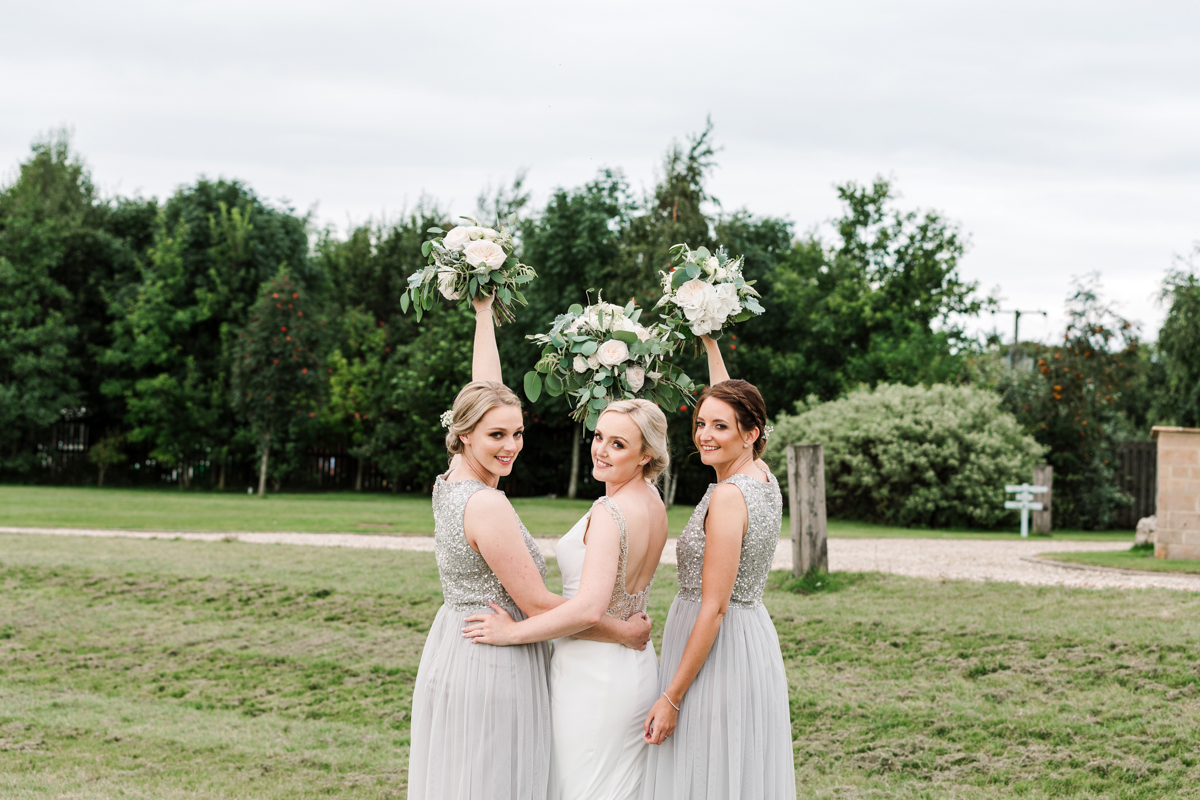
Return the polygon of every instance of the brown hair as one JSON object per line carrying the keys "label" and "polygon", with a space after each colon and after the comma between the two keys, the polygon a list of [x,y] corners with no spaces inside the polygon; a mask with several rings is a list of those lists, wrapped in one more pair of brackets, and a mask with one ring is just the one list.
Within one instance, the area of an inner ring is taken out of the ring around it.
{"label": "brown hair", "polygon": [[450,455],[460,454],[466,449],[458,436],[471,433],[486,413],[496,407],[503,405],[521,407],[520,399],[513,391],[501,383],[490,381],[475,381],[466,385],[458,394],[453,404],[452,418],[445,440],[446,448]]}
{"label": "brown hair", "polygon": [[745,433],[755,428],[759,429],[759,436],[752,445],[754,458],[759,458],[767,445],[766,433],[767,415],[765,403],[758,389],[747,381],[736,379],[731,379],[705,388],[699,397],[693,412],[692,435],[695,436],[698,412],[704,401],[711,397],[726,403],[734,409],[739,432]]}

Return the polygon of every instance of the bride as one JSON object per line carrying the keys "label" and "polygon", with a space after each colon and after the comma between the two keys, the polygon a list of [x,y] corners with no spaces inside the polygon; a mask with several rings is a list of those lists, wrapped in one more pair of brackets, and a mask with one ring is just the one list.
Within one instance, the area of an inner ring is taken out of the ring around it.
{"label": "bride", "polygon": [[647,400],[624,400],[611,403],[600,416],[591,448],[594,478],[605,483],[606,493],[558,543],[556,552],[563,578],[563,595],[570,600],[550,611],[518,622],[494,604],[495,614],[468,616],[464,636],[482,645],[520,645],[555,639],[550,674],[552,745],[552,773],[562,800],[621,800],[638,797],[643,779],[647,754],[642,723],[657,697],[657,660],[652,646],[640,651],[609,642],[589,640],[589,628],[607,615],[623,619],[644,611],[652,580],[667,538],[668,524],[664,504],[652,484],[668,466],[667,422],[660,408]]}

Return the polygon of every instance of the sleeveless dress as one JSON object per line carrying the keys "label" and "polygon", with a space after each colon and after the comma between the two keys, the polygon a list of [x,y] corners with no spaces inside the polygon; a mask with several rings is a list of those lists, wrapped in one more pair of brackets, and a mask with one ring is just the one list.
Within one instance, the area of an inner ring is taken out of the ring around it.
{"label": "sleeveless dress", "polygon": [[[744,495],[750,520],[741,547],[739,567],[727,613],[707,659],[681,703],[674,735],[650,749],[643,800],[795,800],[796,794],[788,687],[776,630],[761,600],[780,531],[782,502],[778,481],[771,475],[768,483],[737,473],[723,483],[734,483]],[[720,484],[711,485],[677,541],[679,592],[670,609],[664,630],[659,692],[665,691],[679,666],[686,643],[699,614],[705,546],[704,524],[713,490]]]}
{"label": "sleeveless dress", "polygon": [[[464,513],[468,501],[477,491],[494,491],[479,481],[446,482],[440,475],[434,485],[435,551],[444,597],[426,640],[413,692],[408,800],[544,800],[556,797],[550,788],[550,712],[548,678],[550,650],[547,642],[499,648],[475,644],[462,636],[465,618],[481,611],[490,613],[489,600],[505,608],[518,621],[526,618],[481,555],[470,547],[464,533]],[[537,545],[521,523],[525,544],[544,579],[547,567]]]}
{"label": "sleeveless dress", "polygon": [[[555,640],[550,669],[551,710],[553,737],[553,759],[558,791],[562,800],[624,800],[640,796],[648,747],[643,740],[643,723],[658,694],[657,661],[652,644],[641,652],[618,644],[565,637]],[[596,503],[608,509],[620,529],[620,555],[617,576],[607,614],[624,620],[646,609],[650,586],[632,596],[625,591],[628,550],[627,522],[617,503],[603,496]],[[557,543],[556,554],[563,578],[563,597],[574,597],[578,592],[586,550],[583,538],[594,507]]]}

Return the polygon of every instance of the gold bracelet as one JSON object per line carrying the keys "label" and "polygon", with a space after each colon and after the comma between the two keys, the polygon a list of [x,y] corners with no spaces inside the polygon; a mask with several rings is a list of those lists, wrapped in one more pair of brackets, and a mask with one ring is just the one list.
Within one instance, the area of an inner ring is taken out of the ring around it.
{"label": "gold bracelet", "polygon": [[677,712],[680,711],[680,707],[674,703],[664,690],[662,694],[663,697],[667,699],[669,703]]}

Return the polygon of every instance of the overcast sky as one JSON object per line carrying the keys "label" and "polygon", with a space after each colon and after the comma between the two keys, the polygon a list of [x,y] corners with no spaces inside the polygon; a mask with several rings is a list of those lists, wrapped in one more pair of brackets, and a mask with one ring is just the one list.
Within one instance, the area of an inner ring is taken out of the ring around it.
{"label": "overcast sky", "polygon": [[[745,2],[385,2],[127,2],[0,1],[0,162],[9,176],[38,135],[66,125],[104,192],[164,196],[201,175],[245,179],[263,197],[286,201],[338,226],[400,212],[426,194],[468,214],[481,187],[506,182],[523,167],[538,204],[556,187],[583,184],[602,166],[621,167],[635,188],[652,187],[664,149],[713,120],[721,153],[710,185],[725,207],[789,218],[801,234],[838,213],[833,184],[883,175],[895,180],[905,206],[937,209],[960,223],[972,242],[961,273],[1004,298],[1004,307],[1050,311],[1049,321],[1024,317],[1021,338],[1052,340],[1063,330],[1063,304],[1073,276],[1099,270],[1108,295],[1153,336],[1164,312],[1153,302],[1164,271],[1200,239],[1200,3],[1192,2]],[[1011,331],[1011,316],[995,324]]]}

